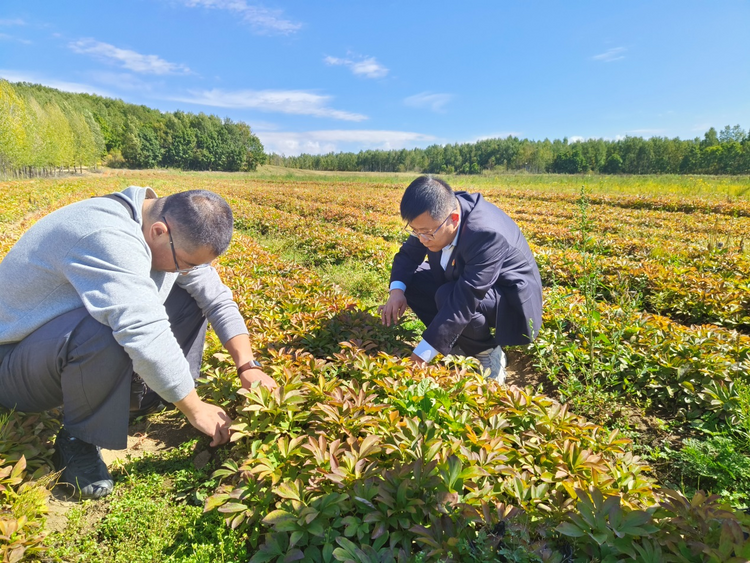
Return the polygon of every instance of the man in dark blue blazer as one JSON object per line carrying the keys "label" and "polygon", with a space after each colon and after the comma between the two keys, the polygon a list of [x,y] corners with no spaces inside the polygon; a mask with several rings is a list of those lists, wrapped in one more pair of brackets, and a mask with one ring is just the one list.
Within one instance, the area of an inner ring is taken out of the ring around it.
{"label": "man in dark blue blazer", "polygon": [[529,344],[538,333],[542,319],[542,285],[537,265],[528,244],[516,223],[504,212],[477,193],[456,192],[444,181],[423,175],[412,182],[403,195],[400,208],[402,218],[407,222],[407,231],[411,234],[394,258],[391,275],[390,295],[387,302],[379,308],[384,324],[391,326],[410,307],[426,326],[421,341],[412,354],[411,359],[420,364],[431,361],[438,353],[476,356],[490,377],[504,383],[506,359],[501,346]]}

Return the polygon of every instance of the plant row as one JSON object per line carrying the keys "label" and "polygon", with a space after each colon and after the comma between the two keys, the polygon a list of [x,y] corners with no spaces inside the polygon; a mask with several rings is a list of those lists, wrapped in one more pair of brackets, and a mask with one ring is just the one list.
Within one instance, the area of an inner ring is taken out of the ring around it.
{"label": "plant row", "polygon": [[[542,228],[555,242],[550,246],[534,247],[544,284],[578,287],[585,268],[593,268],[601,279],[602,297],[615,301],[624,294],[636,292],[645,311],[665,315],[684,324],[714,324],[747,332],[750,328],[750,284],[739,274],[743,267],[750,273],[750,256],[718,250],[706,254],[701,262],[691,261],[691,265],[668,263],[661,259],[651,258],[634,260],[626,256],[605,254],[598,241],[585,243],[589,250],[581,252],[572,247],[579,243],[581,235],[567,227],[558,229],[555,237],[548,226]],[[380,229],[391,234],[386,237],[377,234],[377,214],[367,215],[348,204],[340,205],[323,204],[275,194],[261,205],[231,198],[237,217],[237,224],[263,234],[271,233],[294,238],[296,246],[311,255],[315,264],[336,263],[351,259],[376,267],[387,268],[395,249],[394,244],[387,241],[405,237],[391,221]],[[536,242],[543,238],[532,230],[530,239]],[[567,242],[567,247],[560,248],[561,239]],[[549,237],[542,241],[549,244]]]}
{"label": "plant row", "polygon": [[[628,256],[635,260],[650,259],[723,274],[727,277],[738,273],[750,275],[750,257],[744,252],[745,242],[750,240],[750,222],[742,217],[727,217],[719,221],[715,215],[702,212],[690,213],[660,211],[656,212],[647,211],[629,212],[620,208],[593,204],[594,196],[588,195],[590,236],[595,239],[598,253],[610,256]],[[221,186],[222,191],[240,199],[247,198],[259,205],[265,205],[313,220],[338,223],[357,231],[391,240],[400,240],[402,223],[396,215],[400,190],[387,189],[382,186],[363,186],[353,183],[339,183],[333,191],[321,183],[297,182],[280,190],[277,184],[262,181],[259,185]],[[529,241],[543,247],[569,248],[579,243],[580,198],[569,196],[559,202],[547,199],[552,195],[531,190],[509,194],[496,188],[484,191],[489,200],[496,203],[518,222]]]}
{"label": "plant row", "polygon": [[569,376],[579,377],[594,373],[598,381],[590,381],[622,392],[677,419],[714,421],[718,424],[736,424],[740,413],[734,381],[746,381],[750,368],[750,337],[735,331],[708,325],[686,327],[667,318],[622,306],[587,301],[583,295],[559,288],[546,294],[543,328],[532,346],[539,368],[550,377],[560,379]]}
{"label": "plant row", "polygon": [[589,252],[580,252],[574,249],[534,248],[535,255],[545,286],[550,287],[557,286],[580,287],[585,276],[594,271],[598,279],[600,297],[610,302],[616,302],[624,298],[638,300],[638,306],[645,311],[663,315],[683,324],[710,324],[739,330],[745,333],[750,332],[750,283],[748,279],[734,275],[728,276],[690,266],[667,265],[657,260],[634,261],[626,257],[604,256]]}
{"label": "plant row", "polygon": [[[484,381],[469,364],[449,359],[444,365],[419,370],[386,349],[407,357],[409,344],[302,269],[291,270],[241,235],[221,262],[224,276],[236,290],[243,314],[252,321],[252,332],[263,330],[259,346],[281,387],[272,392],[262,388],[238,392],[224,355],[214,356],[206,373],[205,394],[231,398],[227,408],[236,414],[231,457],[215,475],[223,481],[205,507],[224,514],[229,525],[245,530],[256,553],[250,561],[498,561],[507,554],[524,553],[532,561],[561,561],[573,552],[581,559],[609,556],[612,561],[637,559],[643,554],[658,560],[703,561],[705,552],[729,559],[743,556],[743,523],[712,500],[697,496],[692,503],[677,493],[658,493],[645,465],[629,452],[629,440],[571,414],[563,405],[529,390],[502,388]],[[696,525],[705,528],[703,536],[694,535]]]}

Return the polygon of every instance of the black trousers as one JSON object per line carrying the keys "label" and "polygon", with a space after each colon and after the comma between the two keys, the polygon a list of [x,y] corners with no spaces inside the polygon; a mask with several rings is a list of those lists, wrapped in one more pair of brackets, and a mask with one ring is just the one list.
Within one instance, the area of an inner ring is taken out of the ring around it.
{"label": "black trousers", "polygon": [[[438,283],[430,269],[429,263],[425,262],[420,265],[405,292],[408,305],[422,322],[427,326],[433,321],[438,311],[450,297],[456,282]],[[495,327],[498,295],[491,289],[487,293],[456,342],[466,355],[474,355],[495,345],[491,329]]]}
{"label": "black trousers", "polygon": [[[0,361],[0,406],[26,412],[39,412],[63,406],[63,422],[70,434],[82,440],[109,449],[124,449],[127,445],[128,420],[133,369],[131,360],[114,338],[111,329],[92,318],[83,307],[59,316],[42,326],[5,352]],[[172,330],[188,361],[193,378],[197,379],[200,372],[207,322],[196,302],[185,290],[175,285],[165,304]]]}

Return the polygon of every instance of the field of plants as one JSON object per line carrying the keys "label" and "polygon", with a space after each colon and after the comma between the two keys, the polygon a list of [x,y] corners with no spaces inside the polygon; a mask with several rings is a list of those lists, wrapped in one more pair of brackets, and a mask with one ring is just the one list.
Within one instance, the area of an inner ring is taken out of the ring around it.
{"label": "field of plants", "polygon": [[[228,409],[235,421],[232,444],[211,451],[207,466],[198,468],[191,460],[208,441],[198,436],[169,451],[116,465],[114,494],[102,501],[87,501],[69,512],[67,528],[50,533],[45,526],[51,436],[56,430],[55,414],[0,413],[0,553],[5,561],[189,561],[314,562],[541,561],[741,562],[750,560],[750,211],[749,178],[617,178],[536,176],[448,177],[454,188],[481,192],[518,222],[535,252],[545,286],[544,326],[534,345],[510,350],[511,369],[507,387],[485,382],[471,359],[448,357],[427,368],[412,368],[407,359],[422,327],[412,316],[395,329],[381,326],[373,307],[385,299],[390,261],[404,236],[397,202],[412,176],[274,173],[268,170],[249,175],[110,171],[83,177],[1,183],[0,258],[36,219],[66,203],[135,185],[150,185],[160,194],[201,187],[221,193],[234,208],[236,232],[232,246],[216,265],[240,305],[258,354],[281,386],[276,390],[239,390],[232,364],[210,335],[200,393]],[[185,422],[175,414],[160,415],[164,424],[180,427]],[[519,387],[520,373],[537,383]]]}

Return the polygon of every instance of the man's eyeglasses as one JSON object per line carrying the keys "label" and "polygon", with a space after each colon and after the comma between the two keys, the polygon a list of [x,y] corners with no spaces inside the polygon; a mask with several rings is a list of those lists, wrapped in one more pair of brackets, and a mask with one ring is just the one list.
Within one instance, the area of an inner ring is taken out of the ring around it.
{"label": "man's eyeglasses", "polygon": [[419,232],[410,228],[408,224],[402,228],[409,234],[418,237],[421,239],[428,241],[434,240],[435,236],[440,229],[444,226],[453,213],[452,211],[443,221],[437,228],[430,232]]}
{"label": "man's eyeglasses", "polygon": [[168,224],[165,216],[162,216],[162,220],[167,228],[167,232],[168,232],[171,250],[173,255],[173,259],[175,264],[175,272],[183,275],[188,273],[192,271],[206,265],[193,266],[189,268],[180,268],[175,251],[173,238],[171,234],[171,230]]}

